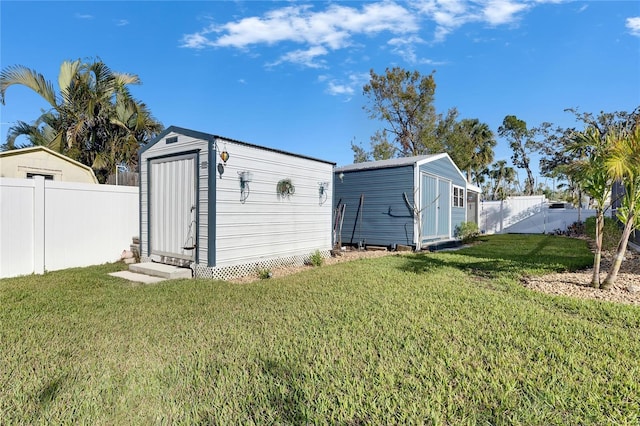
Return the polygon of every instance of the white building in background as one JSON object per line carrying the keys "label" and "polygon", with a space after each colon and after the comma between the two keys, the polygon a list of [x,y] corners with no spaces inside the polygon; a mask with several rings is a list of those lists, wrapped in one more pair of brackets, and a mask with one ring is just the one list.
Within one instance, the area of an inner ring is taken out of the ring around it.
{"label": "white building in background", "polygon": [[31,147],[0,152],[0,177],[15,178],[32,178],[36,176],[42,176],[47,180],[66,182],[93,183],[97,184],[98,181],[92,169],[81,163],[43,146]]}

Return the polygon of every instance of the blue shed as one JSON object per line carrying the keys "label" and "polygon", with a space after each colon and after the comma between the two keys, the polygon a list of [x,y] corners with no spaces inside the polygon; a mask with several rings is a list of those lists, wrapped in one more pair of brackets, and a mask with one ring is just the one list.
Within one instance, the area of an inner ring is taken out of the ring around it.
{"label": "blue shed", "polygon": [[335,169],[334,189],[335,225],[335,242],[345,245],[365,245],[392,246],[399,244],[422,248],[427,245],[453,239],[456,226],[464,222],[478,222],[478,204],[480,189],[468,183],[464,175],[446,153],[443,153],[352,164]]}

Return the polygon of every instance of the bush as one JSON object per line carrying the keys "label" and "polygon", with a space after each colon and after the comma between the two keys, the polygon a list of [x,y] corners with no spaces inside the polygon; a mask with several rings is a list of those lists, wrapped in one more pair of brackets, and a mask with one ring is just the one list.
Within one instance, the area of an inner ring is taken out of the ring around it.
{"label": "bush", "polygon": [[265,280],[263,279],[268,279],[272,277],[272,273],[270,269],[268,268],[260,268],[257,270],[257,274],[260,279]]}
{"label": "bush", "polygon": [[571,236],[580,236],[585,234],[585,226],[584,222],[576,221],[569,226],[566,231],[566,235]]}
{"label": "bush", "polygon": [[324,262],[324,259],[322,255],[319,250],[317,250],[310,256],[309,263],[312,265],[316,267],[322,266]]}
{"label": "bush", "polygon": [[[605,217],[603,233],[603,239],[602,250],[615,250],[621,237],[622,232],[616,219],[609,217]],[[585,234],[590,238],[595,239],[596,219],[595,217],[588,217],[585,222]]]}
{"label": "bush", "polygon": [[468,243],[474,241],[478,238],[479,234],[479,229],[477,223],[473,222],[463,222],[455,227],[454,234],[457,238],[461,239],[463,243]]}

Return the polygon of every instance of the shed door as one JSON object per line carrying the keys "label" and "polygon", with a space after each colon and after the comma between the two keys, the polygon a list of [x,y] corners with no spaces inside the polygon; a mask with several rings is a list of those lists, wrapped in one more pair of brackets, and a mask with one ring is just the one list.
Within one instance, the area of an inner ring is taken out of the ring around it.
{"label": "shed door", "polygon": [[436,236],[437,225],[438,197],[438,189],[437,178],[423,174],[422,177],[421,199],[422,205],[422,238]]}
{"label": "shed door", "polygon": [[197,235],[196,174],[196,154],[151,160],[150,165],[150,187],[149,192],[150,214],[149,220],[150,250],[150,255],[166,256],[189,260],[195,260]]}
{"label": "shed door", "polygon": [[466,220],[470,222],[478,223],[478,194],[467,190],[467,203],[468,209],[467,216]]}
{"label": "shed door", "polygon": [[451,185],[449,181],[443,180],[439,180],[438,184],[439,188],[438,211],[438,231],[437,235],[440,237],[449,237],[451,204]]}
{"label": "shed door", "polygon": [[426,174],[422,174],[421,182],[422,224],[422,237],[425,239],[432,239],[445,238],[449,237],[451,201],[451,185],[450,181]]}

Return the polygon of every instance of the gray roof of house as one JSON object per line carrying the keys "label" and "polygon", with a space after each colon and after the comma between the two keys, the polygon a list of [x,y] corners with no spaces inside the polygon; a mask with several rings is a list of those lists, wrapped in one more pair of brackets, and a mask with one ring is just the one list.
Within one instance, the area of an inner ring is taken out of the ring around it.
{"label": "gray roof of house", "polygon": [[441,157],[447,154],[430,154],[428,155],[424,155],[408,157],[396,158],[385,160],[357,163],[339,167],[334,170],[337,172],[344,172],[371,169],[390,168],[411,165],[421,162],[429,162],[427,160],[433,160]]}

